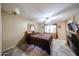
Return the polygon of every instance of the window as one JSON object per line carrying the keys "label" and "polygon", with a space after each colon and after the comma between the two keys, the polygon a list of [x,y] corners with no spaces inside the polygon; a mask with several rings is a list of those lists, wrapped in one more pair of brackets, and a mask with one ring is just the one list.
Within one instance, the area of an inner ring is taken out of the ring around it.
{"label": "window", "polygon": [[28,31],[35,31],[35,25],[31,24],[28,24]]}
{"label": "window", "polygon": [[31,31],[35,31],[35,26],[33,25],[31,25]]}
{"label": "window", "polygon": [[56,25],[46,25],[45,28],[45,32],[48,33],[56,33]]}

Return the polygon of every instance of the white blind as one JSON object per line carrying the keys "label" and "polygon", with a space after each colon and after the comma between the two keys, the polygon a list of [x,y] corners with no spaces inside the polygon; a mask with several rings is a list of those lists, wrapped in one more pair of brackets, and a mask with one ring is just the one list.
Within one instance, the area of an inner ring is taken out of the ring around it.
{"label": "white blind", "polygon": [[46,25],[45,28],[45,32],[50,33],[56,33],[56,25]]}
{"label": "white blind", "polygon": [[31,26],[31,31],[35,31],[35,26]]}

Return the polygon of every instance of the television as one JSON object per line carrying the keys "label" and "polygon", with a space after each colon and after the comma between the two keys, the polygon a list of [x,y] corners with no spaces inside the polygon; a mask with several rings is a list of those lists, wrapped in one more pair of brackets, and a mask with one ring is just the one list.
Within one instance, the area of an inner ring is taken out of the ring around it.
{"label": "television", "polygon": [[68,26],[69,30],[71,30],[75,32],[78,30],[78,26],[76,22],[71,22],[73,23],[69,23]]}

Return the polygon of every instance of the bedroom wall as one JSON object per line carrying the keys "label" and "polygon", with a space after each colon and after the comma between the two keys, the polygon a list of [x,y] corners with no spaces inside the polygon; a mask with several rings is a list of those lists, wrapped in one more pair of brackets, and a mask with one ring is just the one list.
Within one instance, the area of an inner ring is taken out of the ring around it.
{"label": "bedroom wall", "polygon": [[79,14],[75,16],[75,20],[79,25]]}
{"label": "bedroom wall", "polygon": [[[59,39],[65,39],[66,41],[67,37],[67,32],[69,31],[68,27],[68,23],[72,22],[73,20],[73,16],[69,16],[71,17],[67,18],[67,20],[62,22],[58,22],[57,27],[58,25],[58,35]],[[59,28],[59,26],[60,26],[60,27]]]}
{"label": "bedroom wall", "polygon": [[1,56],[2,46],[2,26],[1,15],[1,3],[0,6],[0,54]]}
{"label": "bedroom wall", "polygon": [[38,29],[38,24],[32,21],[28,21],[25,19],[17,15],[11,15],[4,13],[2,13],[2,17],[3,21],[2,19],[3,26],[2,24],[3,28],[3,44],[2,48],[3,46],[3,50],[9,48],[10,48],[16,45],[19,40],[23,37],[25,31],[27,31],[27,24],[34,24],[36,28],[36,31],[40,31]]}
{"label": "bedroom wall", "polygon": [[44,33],[44,30],[43,25],[45,24],[39,24],[38,28],[40,33]]}
{"label": "bedroom wall", "polygon": [[61,22],[58,22],[57,25],[58,37],[58,39],[65,39],[66,41],[66,30],[65,21]]}

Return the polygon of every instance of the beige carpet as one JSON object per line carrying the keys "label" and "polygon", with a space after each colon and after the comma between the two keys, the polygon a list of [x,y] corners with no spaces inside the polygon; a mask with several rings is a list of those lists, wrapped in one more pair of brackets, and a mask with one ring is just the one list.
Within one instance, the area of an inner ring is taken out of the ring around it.
{"label": "beige carpet", "polygon": [[25,51],[19,48],[20,47],[15,47],[4,52],[3,51],[3,56],[48,56],[47,52],[42,49],[38,47],[33,45],[29,45],[28,49],[27,47]]}
{"label": "beige carpet", "polygon": [[75,56],[75,55],[71,49],[65,44],[65,40],[57,40],[59,39],[55,40],[57,39],[53,40],[51,48],[52,53],[50,54],[53,56]]}
{"label": "beige carpet", "polygon": [[[44,51],[40,48],[36,46],[32,45],[30,45],[26,50],[26,51],[21,50],[20,48],[16,47],[13,48],[8,50],[8,51],[3,52],[3,56],[44,56],[48,55],[46,51]],[[70,48],[66,45],[65,44],[65,40],[56,40],[56,39],[52,41],[51,48],[51,56],[75,56],[75,55]]]}

